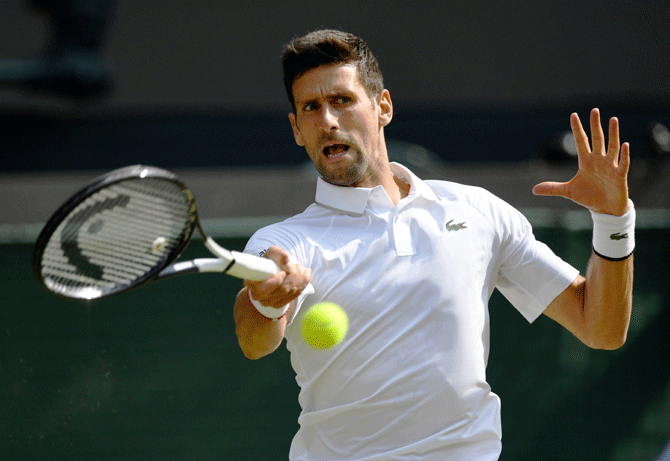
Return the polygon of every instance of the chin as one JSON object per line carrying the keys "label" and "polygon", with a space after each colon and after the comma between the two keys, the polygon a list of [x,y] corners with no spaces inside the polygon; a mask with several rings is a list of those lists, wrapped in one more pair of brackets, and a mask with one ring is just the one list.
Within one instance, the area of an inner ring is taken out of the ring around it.
{"label": "chin", "polygon": [[360,175],[357,170],[353,171],[349,170],[334,172],[325,170],[327,171],[319,171],[324,180],[332,184],[340,186],[350,186],[355,185],[360,178]]}
{"label": "chin", "polygon": [[353,160],[340,163],[340,166],[326,162],[322,164],[316,165],[318,171],[326,182],[339,186],[355,186],[364,176],[367,166],[364,162],[360,162],[361,156],[357,155]]}

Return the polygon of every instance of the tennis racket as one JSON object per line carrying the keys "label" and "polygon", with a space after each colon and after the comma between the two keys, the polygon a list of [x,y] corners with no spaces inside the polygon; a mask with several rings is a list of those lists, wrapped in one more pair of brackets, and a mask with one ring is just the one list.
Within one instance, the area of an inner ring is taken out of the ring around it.
{"label": "tennis racket", "polygon": [[[52,215],[40,233],[33,252],[33,270],[45,287],[56,294],[71,298],[94,299],[113,295],[147,283],[177,275],[204,272],[222,272],[239,278],[260,281],[278,272],[280,268],[272,260],[225,249],[206,235],[199,221],[193,196],[189,189],[171,172],[151,166],[135,165],[112,171],[98,178],[75,194]],[[174,263],[191,239],[194,229],[198,230],[206,247],[218,258],[202,258]]]}

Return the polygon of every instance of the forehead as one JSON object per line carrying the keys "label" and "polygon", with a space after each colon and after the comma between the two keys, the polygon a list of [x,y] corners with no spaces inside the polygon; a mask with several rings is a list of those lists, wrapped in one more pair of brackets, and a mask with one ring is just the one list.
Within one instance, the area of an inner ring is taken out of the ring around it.
{"label": "forehead", "polygon": [[365,89],[360,81],[358,68],[353,65],[349,64],[339,64],[335,65],[322,66],[309,70],[294,81],[293,86],[293,93],[296,101],[305,101],[331,94],[335,94],[343,92],[361,92],[365,93]]}

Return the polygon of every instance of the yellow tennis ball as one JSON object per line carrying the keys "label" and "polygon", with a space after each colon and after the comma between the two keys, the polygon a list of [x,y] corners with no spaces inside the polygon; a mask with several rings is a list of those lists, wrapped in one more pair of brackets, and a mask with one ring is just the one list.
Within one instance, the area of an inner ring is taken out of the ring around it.
{"label": "yellow tennis ball", "polygon": [[346,313],[341,307],[334,303],[328,302],[321,302],[313,305],[303,317],[301,327],[301,332],[305,341],[313,347],[319,349],[327,349],[336,345],[342,341],[346,334],[348,329],[348,318]]}
{"label": "yellow tennis ball", "polygon": [[165,249],[167,245],[167,240],[163,237],[157,237],[153,242],[151,248],[151,252],[156,255],[161,254]]}

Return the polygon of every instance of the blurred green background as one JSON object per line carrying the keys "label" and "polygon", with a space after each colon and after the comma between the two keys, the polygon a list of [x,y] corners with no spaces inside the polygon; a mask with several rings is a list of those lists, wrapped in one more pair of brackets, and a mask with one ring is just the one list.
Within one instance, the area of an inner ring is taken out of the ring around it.
{"label": "blurred green background", "polygon": [[[63,299],[45,291],[31,274],[31,244],[0,245],[0,460],[285,460],[298,422],[297,388],[285,348],[257,362],[245,359],[236,345],[231,308],[234,297],[241,284],[238,280],[214,273],[170,279],[104,300],[87,303]],[[494,391],[502,397],[503,460],[568,460],[619,461],[650,460],[659,455],[670,436],[670,288],[667,281],[670,229],[638,229],[634,310],[628,341],[622,349],[611,352],[589,350],[551,321],[542,317],[530,326],[497,291],[490,302],[492,338],[488,374]],[[590,248],[590,232],[543,227],[535,235],[583,271]],[[197,240],[185,251],[185,258],[207,255]],[[245,239],[220,240],[227,247],[242,249]]]}

